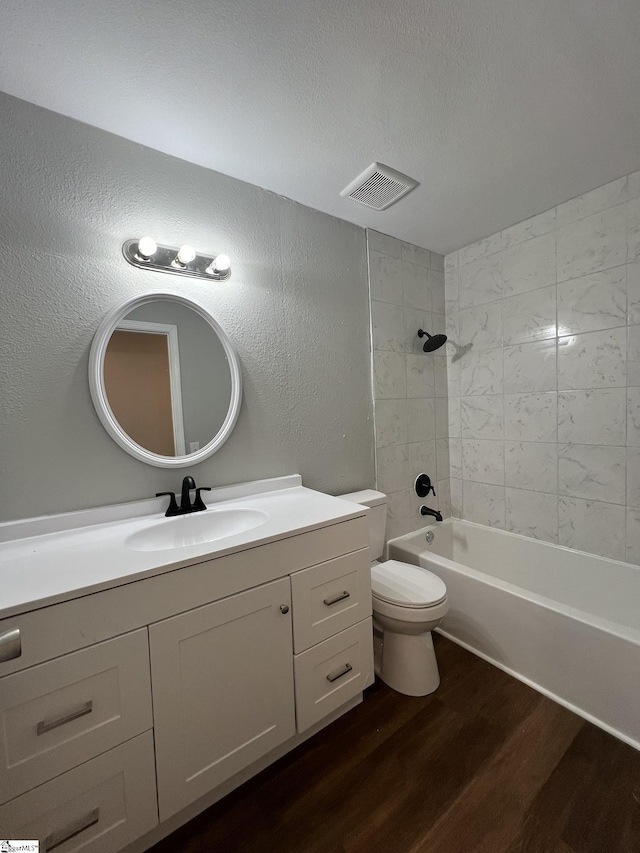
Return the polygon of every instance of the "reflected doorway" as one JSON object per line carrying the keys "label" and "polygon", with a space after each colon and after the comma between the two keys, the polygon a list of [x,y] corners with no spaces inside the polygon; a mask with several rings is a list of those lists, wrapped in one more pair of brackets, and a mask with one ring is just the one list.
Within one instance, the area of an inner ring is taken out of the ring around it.
{"label": "reflected doorway", "polygon": [[185,455],[185,446],[177,326],[152,322],[122,320],[112,335],[105,354],[104,371],[105,387],[112,412],[120,425],[136,443],[152,452],[165,456]]}

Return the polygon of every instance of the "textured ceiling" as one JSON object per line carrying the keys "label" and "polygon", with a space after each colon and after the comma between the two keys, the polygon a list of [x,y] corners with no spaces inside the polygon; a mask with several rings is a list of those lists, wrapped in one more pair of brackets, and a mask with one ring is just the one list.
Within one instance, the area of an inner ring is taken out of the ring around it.
{"label": "textured ceiling", "polygon": [[[3,0],[0,6],[0,90],[154,148],[272,190],[320,210],[442,252],[457,248],[640,167],[640,2],[636,0],[237,0]],[[421,186],[386,212],[369,211],[338,195],[341,189],[376,159],[419,179]]]}

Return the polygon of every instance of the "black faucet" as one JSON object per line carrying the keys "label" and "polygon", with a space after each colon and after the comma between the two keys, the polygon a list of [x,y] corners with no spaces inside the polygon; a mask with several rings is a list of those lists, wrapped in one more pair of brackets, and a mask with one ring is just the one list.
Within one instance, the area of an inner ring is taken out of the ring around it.
{"label": "black faucet", "polygon": [[442,515],[439,511],[435,510],[423,505],[420,509],[421,515],[426,516],[433,516],[436,521],[440,522],[444,521]]}
{"label": "black faucet", "polygon": [[192,512],[192,506],[190,496],[190,490],[196,488],[195,479],[191,476],[185,476],[182,482],[181,494],[180,511],[183,515]]}
{"label": "black faucet", "polygon": [[[201,496],[201,492],[211,490],[211,487],[196,487],[193,476],[186,476],[183,480],[182,485],[180,507],[177,503],[175,494],[172,492],[156,493],[156,496],[170,496],[169,506],[165,514],[168,517],[187,514],[194,512],[206,510],[206,506]],[[192,505],[190,497],[190,490],[194,489],[197,494]]]}

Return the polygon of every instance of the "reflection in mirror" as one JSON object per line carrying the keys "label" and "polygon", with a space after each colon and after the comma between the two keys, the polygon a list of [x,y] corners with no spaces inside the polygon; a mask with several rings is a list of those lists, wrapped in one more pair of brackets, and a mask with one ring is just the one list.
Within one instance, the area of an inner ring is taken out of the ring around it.
{"label": "reflection in mirror", "polygon": [[92,398],[99,418],[112,438],[131,455],[149,464],[161,467],[184,467],[204,460],[221,447],[232,431],[238,416],[242,397],[242,381],[239,361],[225,332],[203,305],[185,297],[158,291],[131,298],[115,308],[104,318],[94,337],[89,360],[89,380]]}
{"label": "reflection in mirror", "polygon": [[222,344],[207,322],[187,307],[158,299],[129,312],[112,333],[105,353],[104,376],[106,395],[113,414],[123,430],[138,444],[150,452],[164,456],[183,456],[203,448],[219,431],[226,417],[231,399],[231,374],[227,357]]}

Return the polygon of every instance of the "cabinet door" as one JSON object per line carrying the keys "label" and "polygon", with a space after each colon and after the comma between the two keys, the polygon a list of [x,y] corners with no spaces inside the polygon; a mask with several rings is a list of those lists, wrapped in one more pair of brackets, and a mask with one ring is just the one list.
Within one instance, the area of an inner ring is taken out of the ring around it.
{"label": "cabinet door", "polygon": [[149,628],[160,819],[164,820],[211,790],[295,734],[290,581],[285,578],[154,624]]}

